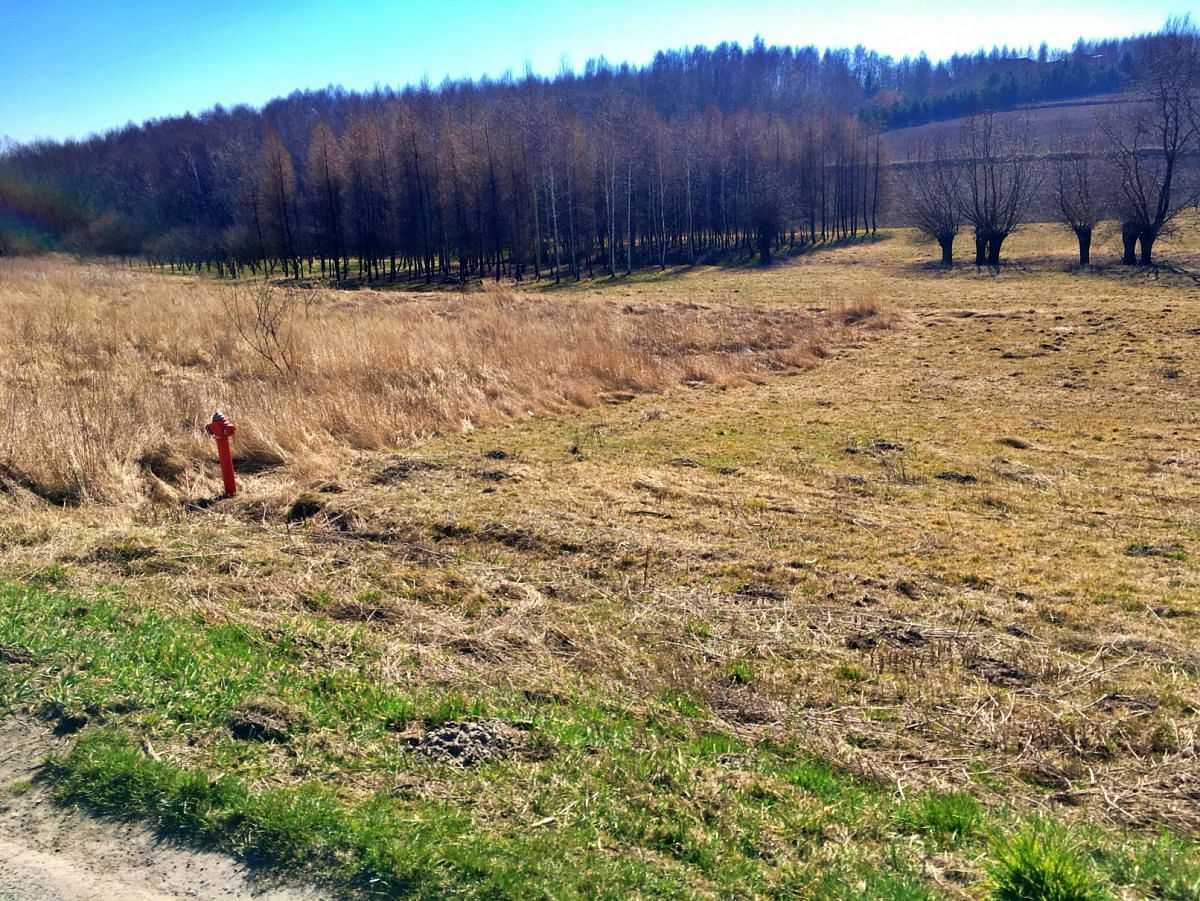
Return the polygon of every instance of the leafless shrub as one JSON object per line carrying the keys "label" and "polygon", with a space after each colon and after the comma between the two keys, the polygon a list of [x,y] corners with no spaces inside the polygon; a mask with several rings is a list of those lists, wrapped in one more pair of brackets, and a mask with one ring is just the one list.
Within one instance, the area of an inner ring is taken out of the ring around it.
{"label": "leafless shrub", "polygon": [[[237,282],[222,294],[221,301],[228,322],[241,339],[257,354],[265,360],[282,376],[293,376],[296,365],[296,345],[294,321],[299,300],[294,289],[274,289],[266,280],[253,282]],[[307,318],[308,305],[304,304]]]}

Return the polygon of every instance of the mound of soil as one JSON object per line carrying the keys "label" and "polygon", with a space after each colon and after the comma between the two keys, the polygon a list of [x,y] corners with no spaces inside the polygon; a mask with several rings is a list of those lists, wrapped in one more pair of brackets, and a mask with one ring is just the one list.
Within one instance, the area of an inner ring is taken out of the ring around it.
{"label": "mound of soil", "polygon": [[34,658],[32,652],[19,646],[0,644],[0,663],[19,665],[32,663]]}
{"label": "mound of soil", "polygon": [[1180,557],[1185,556],[1183,546],[1177,543],[1162,545],[1157,545],[1139,542],[1128,545],[1124,552],[1126,556],[1135,557]]}
{"label": "mound of soil", "polygon": [[1008,687],[1022,687],[1030,685],[1035,680],[1033,675],[1010,662],[986,656],[980,656],[968,664],[967,668],[981,676],[993,685]]}
{"label": "mound of soil", "polygon": [[336,510],[330,507],[327,500],[328,494],[324,495],[311,491],[305,491],[295,498],[286,510],[285,519],[290,524],[299,524],[319,517],[327,524],[343,531],[348,531],[353,527],[352,515],[343,510]]}
{"label": "mound of soil", "polygon": [[306,492],[297,497],[290,505],[286,513],[286,520],[290,523],[296,523],[308,520],[320,514],[325,509],[325,502],[319,497],[312,493]]}
{"label": "mound of soil", "polygon": [[935,477],[940,480],[953,482],[959,484],[973,484],[978,482],[977,477],[967,474],[952,470],[947,470],[938,473]]}
{"label": "mound of soil", "polygon": [[236,738],[250,741],[275,742],[285,741],[291,733],[300,723],[300,714],[284,702],[269,698],[256,698],[245,701],[228,714],[227,725]]}
{"label": "mound of soil", "polygon": [[914,626],[898,626],[884,627],[881,631],[882,636],[897,644],[908,645],[919,645],[925,643],[925,636]]}
{"label": "mound of soil", "polygon": [[874,650],[883,640],[898,645],[920,645],[926,642],[925,636],[916,628],[912,626],[888,626],[876,631],[853,633],[846,638],[844,642],[846,648],[853,650],[868,651]]}
{"label": "mound of soil", "polygon": [[374,476],[373,480],[374,484],[388,484],[407,480],[412,474],[435,471],[441,468],[439,464],[417,459],[411,459],[400,457],[392,457],[390,463],[381,471]]}
{"label": "mound of soil", "polygon": [[1031,448],[1030,442],[1020,438],[1009,436],[998,439],[999,444],[1013,448],[1023,450]]}
{"label": "mound of soil", "polygon": [[469,721],[449,721],[427,731],[423,735],[410,737],[410,741],[419,753],[434,760],[470,767],[483,762],[504,759],[527,746],[527,737],[522,731],[501,720],[486,719]]}

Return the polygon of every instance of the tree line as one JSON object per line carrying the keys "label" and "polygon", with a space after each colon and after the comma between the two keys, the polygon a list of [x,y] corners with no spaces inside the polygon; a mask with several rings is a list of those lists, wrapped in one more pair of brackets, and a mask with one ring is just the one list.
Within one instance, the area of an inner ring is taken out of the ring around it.
{"label": "tree line", "polygon": [[347,279],[575,278],[755,253],[765,262],[784,247],[857,236],[878,228],[883,168],[887,165],[879,129],[816,101],[797,116],[715,107],[666,115],[643,96],[611,85],[581,109],[552,84],[534,79],[487,87],[462,83],[429,90],[342,97],[351,108],[345,115],[269,116],[242,110],[161,123],[170,140],[147,143],[133,130],[84,146],[50,145],[12,155],[9,171],[25,171],[24,189],[45,183],[44,196],[61,196],[75,177],[85,198],[77,207],[99,213],[59,225],[66,248],[190,267],[204,266],[232,276],[246,270]]}

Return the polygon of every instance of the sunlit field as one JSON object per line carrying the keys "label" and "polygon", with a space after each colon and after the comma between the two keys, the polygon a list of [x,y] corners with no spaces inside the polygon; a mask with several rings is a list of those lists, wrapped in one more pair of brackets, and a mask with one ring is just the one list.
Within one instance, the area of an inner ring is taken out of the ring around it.
{"label": "sunlit field", "polygon": [[76,264],[64,258],[0,261],[3,306],[0,404],[12,425],[0,441],[0,463],[7,482],[55,503],[133,503],[166,490],[195,498],[213,487],[202,481],[210,449],[200,425],[219,407],[243,426],[237,451],[244,470],[282,469],[291,481],[346,461],[351,451],[388,449],[414,439],[546,412],[593,406],[610,393],[657,391],[685,383],[731,385],[809,366],[850,334],[888,326],[877,301],[853,296],[826,310],[752,303],[701,307],[669,294],[638,307],[613,297],[559,297],[484,283],[466,293],[338,292],[248,281],[233,284],[164,277],[114,266]]}
{"label": "sunlit field", "polygon": [[[903,230],[754,267],[696,267],[555,286],[473,286],[466,292],[345,291],[178,276],[52,257],[0,262],[0,572],[0,709],[84,721],[77,743],[47,770],[58,796],[368,895],[982,897],[1037,884],[1065,886],[1061,898],[1200,896],[1200,574],[1200,242],[1192,222],[1161,244],[1159,268],[1118,267],[1119,236],[1098,233],[1094,268],[1071,267],[1072,234],[1044,224],[1013,235],[1001,271],[934,267],[936,249]],[[235,422],[239,497],[224,500],[206,420],[220,408]]]}

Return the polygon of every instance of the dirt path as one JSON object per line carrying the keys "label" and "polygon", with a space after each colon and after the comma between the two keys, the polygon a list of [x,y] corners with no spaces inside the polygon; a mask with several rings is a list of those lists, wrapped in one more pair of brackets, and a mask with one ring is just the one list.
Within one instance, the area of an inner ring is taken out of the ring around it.
{"label": "dirt path", "polygon": [[225,855],[196,851],[161,841],[146,827],[100,820],[52,803],[47,788],[34,781],[40,761],[67,740],[56,738],[44,724],[16,718],[0,724],[0,901],[78,901],[168,899],[178,898],[205,899],[255,898],[270,901],[312,901],[326,896],[312,889],[266,883]]}

